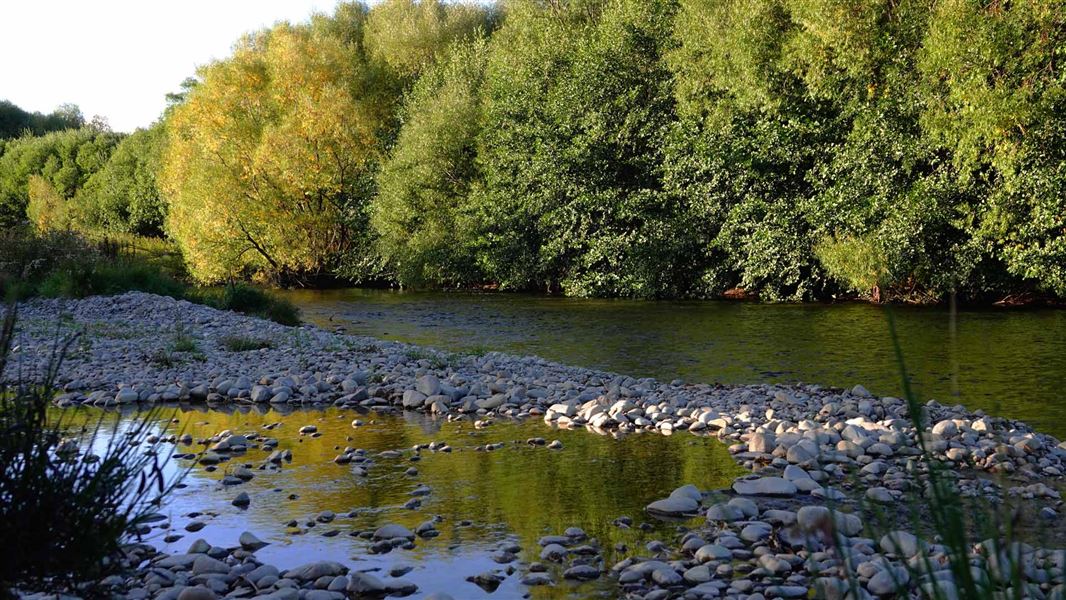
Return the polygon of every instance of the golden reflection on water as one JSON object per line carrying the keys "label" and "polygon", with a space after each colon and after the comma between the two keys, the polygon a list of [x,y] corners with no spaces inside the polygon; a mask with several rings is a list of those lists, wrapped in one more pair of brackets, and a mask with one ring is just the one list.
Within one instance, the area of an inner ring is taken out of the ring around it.
{"label": "golden reflection on water", "polygon": [[[488,558],[504,539],[522,545],[521,561],[537,561],[538,539],[576,525],[600,541],[608,566],[622,555],[612,550],[620,542],[646,555],[643,545],[653,539],[672,541],[678,524],[653,521],[651,530],[616,528],[611,521],[622,515],[633,517],[635,525],[645,521],[644,505],[689,482],[707,490],[726,487],[741,471],[719,441],[682,432],[671,436],[636,434],[617,439],[583,431],[553,430],[538,419],[522,423],[501,422],[477,431],[470,422],[445,422],[412,412],[403,415],[359,414],[349,410],[298,411],[290,414],[252,409],[207,412],[187,409],[174,412],[177,422],[170,428],[203,439],[228,429],[235,433],[256,432],[279,439],[279,448],[293,451],[293,460],[277,472],[258,470],[268,453],[260,448],[239,454],[213,472],[194,465],[181,489],[165,506],[174,533],[185,533],[185,538],[167,546],[160,531],[153,542],[172,551],[184,551],[197,536],[222,546],[235,545],[240,532],[248,530],[272,544],[257,552],[260,559],[283,567],[318,559],[338,560],[356,569],[384,569],[406,562],[417,567],[403,578],[419,584],[421,593],[444,590],[459,598],[479,598],[485,593],[464,578],[500,566]],[[373,529],[390,522],[412,528],[438,514],[440,537],[417,541],[416,549],[369,556],[366,541],[347,534]],[[404,450],[400,458],[376,458],[366,477],[354,475],[354,465],[337,465],[332,460],[346,446],[365,449],[372,455],[385,450]],[[584,597],[593,593],[611,594],[605,581],[577,586],[564,582],[556,571],[557,587],[531,589],[534,598]],[[219,484],[226,471],[245,464],[253,467],[254,479],[237,487]],[[527,590],[517,584],[522,567],[491,598],[518,597]],[[433,489],[416,511],[402,508],[420,482]],[[441,440],[454,448],[451,453],[423,451],[416,462],[411,447]],[[193,511],[204,513],[205,530],[189,535],[183,529]],[[525,443],[532,436],[560,440],[565,447],[559,451]],[[241,490],[251,495],[251,507],[242,511],[229,503]],[[306,527],[324,509],[339,514],[335,522]],[[297,434],[303,425],[316,425],[321,437]],[[474,447],[501,442],[505,447],[494,451],[476,451]],[[299,534],[285,526],[290,519],[299,521]],[[350,424],[357,416],[367,424],[357,429]],[[412,465],[420,472],[413,477],[403,473]],[[330,530],[340,530],[334,538],[322,536]],[[279,422],[281,426],[267,431],[264,426]],[[178,447],[183,453],[200,447]]]}

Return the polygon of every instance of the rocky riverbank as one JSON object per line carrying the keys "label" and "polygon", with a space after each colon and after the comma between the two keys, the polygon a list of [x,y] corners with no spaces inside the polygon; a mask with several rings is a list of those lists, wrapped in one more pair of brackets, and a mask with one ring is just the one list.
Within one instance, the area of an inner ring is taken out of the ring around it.
{"label": "rocky riverbank", "polygon": [[[893,595],[902,584],[915,593],[935,586],[951,597],[955,586],[942,546],[926,532],[889,531],[909,521],[931,458],[946,467],[955,494],[1003,505],[1019,498],[1021,530],[1041,530],[1051,546],[1060,544],[1059,491],[1066,454],[1057,439],[1033,431],[1023,423],[929,402],[925,407],[928,430],[919,438],[902,399],[874,397],[860,385],[846,391],[815,386],[721,386],[640,379],[503,354],[462,355],[334,333],[311,327],[293,328],[164,297],[133,293],[114,297],[29,302],[21,305],[17,347],[7,377],[43,374],[57,344],[78,330],[59,374],[57,404],[107,406],[179,402],[289,406],[328,405],[385,411],[413,410],[484,425],[495,419],[542,419],[555,427],[582,427],[600,433],[643,431],[717,436],[751,474],[738,479],[729,490],[703,491],[688,486],[648,506],[649,513],[664,517],[704,514],[707,525],[695,531],[680,531],[676,540],[608,567],[597,549],[574,530],[542,539],[538,556],[543,563],[562,563],[566,579],[616,577],[620,595],[636,598],[805,597],[815,587],[841,598],[844,585],[858,585],[863,596]],[[193,600],[218,595],[320,598],[413,593],[410,587],[326,561],[287,571],[259,565],[252,548],[221,549],[198,543],[188,554],[163,556],[142,545],[134,549],[139,575],[115,582],[115,589],[132,596]],[[1021,544],[1004,554],[988,543],[972,547],[976,573],[997,590],[1023,584],[1027,597],[1049,597],[1062,593],[1066,554]],[[220,461],[243,446],[258,446],[257,439],[223,435],[211,440],[200,461]],[[538,563],[481,574],[485,582],[515,575],[534,585],[552,582]],[[840,554],[846,546],[855,580],[842,579]],[[406,531],[400,536],[377,535],[379,544],[411,543]],[[336,460],[359,462],[358,453],[342,452]],[[879,532],[871,517],[875,512],[886,518]]]}

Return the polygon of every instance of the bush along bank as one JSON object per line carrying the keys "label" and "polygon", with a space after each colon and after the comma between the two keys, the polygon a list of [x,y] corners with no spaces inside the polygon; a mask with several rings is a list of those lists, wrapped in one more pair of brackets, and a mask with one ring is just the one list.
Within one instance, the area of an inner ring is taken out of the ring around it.
{"label": "bush along bank", "polygon": [[[648,506],[648,512],[659,516],[704,515],[705,526],[680,533],[675,544],[601,568],[587,561],[579,537],[549,536],[538,551],[543,561],[561,562],[572,579],[614,577],[621,593],[636,598],[805,597],[816,587],[829,597],[843,597],[847,585],[855,597],[912,596],[956,598],[976,589],[1021,597],[1053,597],[1063,591],[1063,553],[1016,542],[1001,531],[967,545],[961,557],[952,536],[975,536],[984,517],[975,511],[956,533],[930,527],[941,519],[931,499],[949,489],[958,514],[966,501],[986,507],[1018,501],[1028,508],[1018,519],[1063,543],[1057,511],[1066,453],[1059,441],[1020,422],[930,402],[922,406],[924,429],[917,428],[904,399],[874,396],[860,386],[845,391],[813,385],[720,386],[639,379],[504,354],[456,355],[395,343],[336,334],[308,326],[292,328],[170,298],[134,293],[80,300],[32,300],[21,306],[18,363],[24,371],[44,368],[58,322],[87,329],[90,343],[74,351],[58,377],[58,406],[149,404],[172,402],[290,406],[336,405],[386,411],[413,410],[486,424],[495,419],[539,418],[556,427],[583,427],[599,433],[650,431],[711,435],[728,444],[737,462],[751,471],[725,490],[704,491],[687,486]],[[186,555],[156,556],[142,547],[137,556],[170,573],[168,581],[195,587],[188,575],[268,573],[249,550],[238,549],[207,561],[201,547]],[[383,581],[326,561],[276,573],[253,592],[283,598],[329,574],[346,592],[386,591]],[[222,436],[198,457],[206,463],[224,459],[232,445]],[[185,593],[146,571],[139,571],[134,584]],[[224,579],[227,593],[244,585],[235,577]],[[161,351],[169,354],[168,361],[152,360]],[[924,522],[911,523],[912,508]],[[522,573],[531,583],[545,578]]]}
{"label": "bush along bank", "polygon": [[162,239],[142,238],[103,238],[94,240],[73,231],[34,233],[24,229],[0,230],[0,297],[16,300],[40,296],[74,298],[138,291],[184,299],[217,308],[261,317],[286,325],[299,324],[299,311],[293,304],[252,285],[238,282],[211,288],[196,287],[187,283],[181,258],[171,244]]}

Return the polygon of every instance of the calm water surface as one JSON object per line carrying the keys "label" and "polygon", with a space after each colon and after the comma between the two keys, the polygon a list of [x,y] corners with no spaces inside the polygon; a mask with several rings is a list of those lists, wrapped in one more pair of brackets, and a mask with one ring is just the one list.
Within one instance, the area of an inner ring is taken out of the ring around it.
{"label": "calm water surface", "polygon": [[[237,546],[240,533],[248,530],[270,544],[255,553],[262,561],[285,568],[315,560],[336,560],[356,570],[371,570],[384,579],[392,566],[410,565],[415,568],[402,578],[420,585],[418,597],[434,591],[446,591],[456,598],[518,598],[528,592],[538,599],[610,596],[612,589],[606,581],[578,585],[567,582],[555,571],[556,586],[527,589],[519,584],[524,565],[491,595],[465,578],[505,566],[493,562],[490,555],[504,542],[516,542],[524,549],[518,558],[526,563],[538,560],[538,539],[576,525],[600,541],[608,566],[621,557],[612,550],[617,542],[641,552],[649,540],[673,541],[678,523],[651,520],[652,528],[646,532],[635,526],[648,519],[642,511],[646,504],[689,482],[707,490],[727,487],[741,472],[720,441],[685,433],[672,435],[636,434],[615,439],[582,431],[553,430],[539,420],[522,423],[501,423],[476,431],[470,423],[443,422],[419,413],[362,416],[350,410],[280,412],[253,407],[207,412],[186,407],[163,416],[177,418],[171,430],[203,439],[228,429],[236,433],[256,432],[279,439],[279,449],[291,449],[295,459],[276,472],[258,470],[268,453],[257,448],[235,456],[212,473],[188,460],[169,461],[170,473],[190,467],[183,489],[177,490],[160,511],[169,517],[168,526],[152,531],[147,541],[161,549],[183,553],[197,537],[223,547]],[[414,550],[397,549],[383,555],[368,554],[368,541],[349,535],[395,522],[413,530],[434,515],[441,515],[440,537],[417,540]],[[377,458],[367,477],[355,476],[352,466],[331,462],[344,446],[367,449],[372,455],[385,450],[405,450],[402,458]],[[256,477],[240,486],[223,486],[220,482],[226,471],[238,465],[250,465]],[[422,451],[419,461],[411,461],[413,445],[443,440],[455,449],[450,453]],[[416,511],[403,507],[419,483],[433,489]],[[530,436],[561,440],[565,448],[557,451],[524,443]],[[339,514],[334,522],[307,527],[323,509]],[[230,501],[243,490],[252,497],[248,509],[235,508]],[[183,530],[195,512],[207,527],[193,534]],[[634,528],[622,530],[611,523],[622,514],[634,518]],[[300,436],[299,427],[316,424],[322,437]],[[474,450],[476,446],[502,441],[505,447],[491,452]],[[184,533],[183,539],[166,545],[162,538],[169,533]],[[101,411],[81,408],[84,418],[95,419]],[[368,424],[354,429],[350,422],[357,416]],[[203,446],[178,447],[179,452],[199,451]],[[413,477],[404,472],[413,465],[420,472]],[[270,431],[262,427],[278,421],[282,425]],[[287,528],[289,520],[298,520],[299,529]],[[130,424],[134,413],[128,413],[122,423]]]}
{"label": "calm water surface", "polygon": [[[348,332],[454,350],[496,350],[540,356],[565,363],[641,376],[721,383],[804,382],[846,387],[859,383],[881,395],[901,395],[900,372],[894,357],[884,308],[863,304],[825,305],[775,305],[723,302],[684,302],[576,299],[512,294],[422,293],[370,290],[287,291],[286,295],[300,306],[305,319],[328,328],[343,326]],[[1066,440],[1066,310],[960,310],[953,330],[947,308],[896,307],[895,311],[902,348],[915,386],[921,397],[1025,420],[1041,430]]]}

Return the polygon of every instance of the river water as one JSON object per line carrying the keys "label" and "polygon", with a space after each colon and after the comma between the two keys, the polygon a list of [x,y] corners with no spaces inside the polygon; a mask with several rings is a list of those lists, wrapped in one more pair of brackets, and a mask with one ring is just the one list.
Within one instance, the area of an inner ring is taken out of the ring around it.
{"label": "river water", "polygon": [[[845,387],[861,384],[880,395],[901,395],[901,371],[895,358],[885,308],[861,303],[834,305],[781,305],[704,301],[652,301],[577,299],[518,294],[406,292],[352,289],[284,292],[302,311],[304,319],[328,328],[343,327],[350,333],[462,351],[494,350],[535,355],[565,363],[660,379],[726,383],[803,382]],[[1066,440],[1066,311],[1049,309],[988,309],[959,311],[954,324],[946,307],[894,307],[898,336],[913,386],[920,397],[1024,420],[1041,430]]]}
{"label": "river water", "polygon": [[[381,414],[331,408],[323,410],[284,410],[246,405],[207,410],[200,406],[166,407],[150,417],[168,425],[167,433],[190,433],[197,441],[230,429],[235,434],[260,434],[279,440],[278,449],[291,451],[294,459],[277,470],[261,469],[269,451],[255,448],[233,456],[212,470],[187,459],[166,462],[168,477],[184,471],[183,487],[170,495],[159,511],[169,518],[156,524],[145,540],[170,553],[184,553],[197,538],[221,547],[237,547],[240,534],[247,530],[269,544],[255,553],[260,560],[283,569],[318,560],[333,560],[388,580],[391,569],[407,565],[413,569],[401,577],[420,586],[415,598],[441,590],[458,599],[576,598],[613,597],[617,589],[609,578],[578,584],[562,579],[562,566],[548,563],[556,585],[526,588],[518,581],[539,558],[539,537],[561,533],[570,526],[582,527],[603,551],[603,568],[633,553],[646,554],[645,545],[654,540],[673,543],[679,525],[700,526],[702,518],[681,522],[655,520],[644,513],[645,505],[690,482],[705,490],[723,489],[743,472],[720,441],[683,432],[670,436],[649,433],[612,437],[549,427],[539,420],[499,423],[477,430],[470,421],[448,423],[421,413]],[[396,549],[385,554],[370,554],[370,542],[357,535],[392,522],[412,529],[438,515],[438,537],[417,540],[414,550]],[[78,409],[76,418],[57,409],[74,428],[103,416],[114,428],[105,427],[96,441],[99,452],[111,435],[120,435],[146,413]],[[466,578],[510,566],[493,561],[493,552],[508,543],[520,545],[515,574],[506,577],[498,589],[485,591]],[[372,458],[382,451],[401,451],[401,457],[375,458],[365,477],[355,473],[355,465],[334,464],[333,459],[346,446],[364,449]],[[222,485],[222,478],[239,466],[247,466],[255,476],[241,485]],[[423,483],[431,489],[419,508],[405,508],[413,490]],[[563,442],[561,451],[526,443],[533,436]],[[451,452],[412,451],[414,445],[447,442]],[[231,502],[241,492],[249,493],[250,506],[240,509]],[[316,516],[327,510],[338,515],[332,522],[316,522]],[[177,453],[198,452],[205,447],[197,444],[176,447]],[[315,424],[319,437],[298,434],[299,428]],[[612,523],[622,515],[632,518],[632,527],[622,528]],[[184,531],[192,520],[206,524],[199,532]],[[477,449],[496,442],[504,446],[491,451]],[[180,534],[180,539],[167,543],[164,537]],[[365,422],[353,428],[353,417]],[[614,547],[625,543],[628,553]]]}

